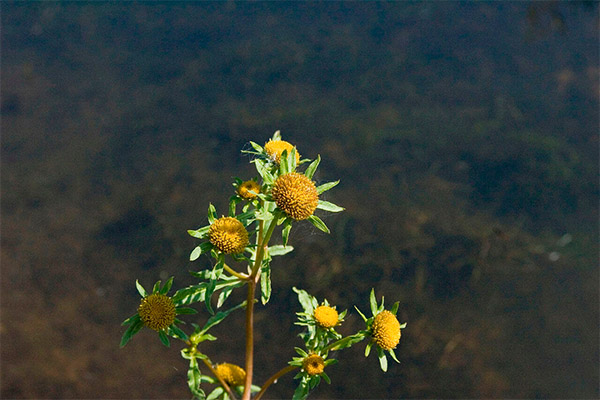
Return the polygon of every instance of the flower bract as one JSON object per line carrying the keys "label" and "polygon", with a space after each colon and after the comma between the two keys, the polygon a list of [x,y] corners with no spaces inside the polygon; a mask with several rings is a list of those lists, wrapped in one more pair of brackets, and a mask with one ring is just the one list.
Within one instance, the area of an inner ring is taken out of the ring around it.
{"label": "flower bract", "polygon": [[162,331],[166,329],[175,322],[176,308],[172,299],[166,295],[155,293],[143,298],[138,309],[138,313],[145,326],[156,331]]}
{"label": "flower bract", "polygon": [[389,350],[393,349],[398,345],[401,335],[401,330],[399,321],[393,313],[387,310],[384,310],[375,316],[371,329],[374,342],[381,348],[384,350]]}
{"label": "flower bract", "polygon": [[[267,153],[269,157],[274,163],[279,164],[281,156],[284,150],[287,150],[288,154],[290,153],[292,149],[295,149],[295,146],[286,141],[280,140],[271,140],[265,144],[264,149],[266,153]],[[296,149],[295,153],[296,155],[296,162],[298,163],[300,159],[300,156]]]}
{"label": "flower bract", "polygon": [[224,381],[229,385],[234,386],[239,386],[244,385],[246,377],[246,373],[244,369],[234,364],[226,363],[215,365],[215,373]]}
{"label": "flower bract", "polygon": [[311,354],[304,359],[302,364],[303,368],[308,374],[312,376],[321,374],[324,370],[325,365],[324,361],[322,357],[316,354]]}
{"label": "flower bract", "polygon": [[330,328],[336,326],[338,323],[338,312],[333,308],[325,305],[321,305],[316,308],[314,312],[314,317],[317,324],[324,328]]}
{"label": "flower bract", "polygon": [[272,196],[276,203],[277,207],[286,213],[287,215],[296,220],[304,220],[311,216],[315,210],[318,204],[318,193],[312,180],[299,173],[291,172],[280,176],[275,182],[271,192]]}
{"label": "flower bract", "polygon": [[218,249],[224,253],[229,254],[238,254],[243,252],[245,247],[249,244],[248,232],[240,221],[232,217],[223,217],[214,221],[214,223],[210,226],[208,234],[210,242]]}

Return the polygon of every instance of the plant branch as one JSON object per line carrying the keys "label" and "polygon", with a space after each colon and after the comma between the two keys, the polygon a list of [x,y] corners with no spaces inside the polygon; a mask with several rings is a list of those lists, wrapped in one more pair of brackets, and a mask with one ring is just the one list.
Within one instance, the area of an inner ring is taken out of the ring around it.
{"label": "plant branch", "polygon": [[208,367],[211,372],[217,379],[229,395],[230,399],[235,400],[236,400],[236,398],[233,392],[230,387],[216,372],[211,363],[208,359],[204,358],[202,360],[207,367]]}
{"label": "plant branch", "polygon": [[288,365],[280,370],[272,376],[265,382],[256,396],[254,400],[259,400],[265,392],[270,385],[274,383],[282,376],[289,372],[299,367],[291,365]]}
{"label": "plant branch", "polygon": [[238,272],[234,270],[226,264],[224,264],[224,268],[227,272],[236,277],[242,280],[248,280],[249,278],[249,276]]}

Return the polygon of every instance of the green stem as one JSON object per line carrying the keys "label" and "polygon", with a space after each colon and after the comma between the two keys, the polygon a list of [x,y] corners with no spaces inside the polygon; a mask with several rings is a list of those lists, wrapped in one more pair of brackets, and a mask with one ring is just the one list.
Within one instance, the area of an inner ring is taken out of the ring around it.
{"label": "green stem", "polygon": [[297,366],[287,365],[289,366],[285,367],[276,373],[267,380],[263,385],[261,389],[256,396],[254,400],[259,400],[265,392],[270,385],[276,382],[279,378],[287,373],[292,371],[297,368],[299,368]]}
{"label": "green stem", "polygon": [[242,280],[248,280],[249,278],[249,276],[244,274],[242,274],[234,270],[226,264],[224,264],[224,268],[227,272],[236,277]]}

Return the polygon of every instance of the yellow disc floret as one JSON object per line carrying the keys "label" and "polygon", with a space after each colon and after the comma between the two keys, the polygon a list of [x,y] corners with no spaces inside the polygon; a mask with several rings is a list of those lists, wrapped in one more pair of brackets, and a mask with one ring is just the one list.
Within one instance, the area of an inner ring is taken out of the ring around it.
{"label": "yellow disc floret", "polygon": [[223,217],[218,219],[210,226],[208,234],[210,242],[221,251],[227,254],[237,254],[242,253],[245,247],[249,244],[248,233],[242,223],[234,217]]}
{"label": "yellow disc floret", "polygon": [[395,348],[399,342],[401,334],[400,324],[395,315],[389,311],[385,310],[376,315],[372,325],[372,335],[375,343],[384,350],[390,350]]}
{"label": "yellow disc floret", "polygon": [[318,194],[314,183],[306,176],[298,173],[292,172],[280,176],[274,183],[271,194],[276,203],[278,208],[284,211],[287,215],[296,220],[304,220],[311,216],[315,210],[318,204]]}
{"label": "yellow disc floret", "polygon": [[[266,153],[267,153],[269,157],[274,163],[279,164],[281,155],[285,149],[289,155],[292,149],[295,149],[295,146],[286,141],[280,140],[271,140],[265,144],[264,149]],[[300,159],[300,156],[296,148],[296,163],[298,163]]]}
{"label": "yellow disc floret", "polygon": [[138,309],[138,313],[145,326],[156,331],[161,331],[167,329],[170,325],[174,323],[176,314],[176,308],[174,303],[170,297],[162,294],[155,293],[143,298]]}
{"label": "yellow disc floret", "polygon": [[260,193],[260,186],[257,182],[253,180],[249,180],[244,182],[239,185],[237,189],[237,193],[243,198],[249,200],[256,198],[258,193]]}
{"label": "yellow disc floret", "polygon": [[321,327],[326,328],[330,328],[336,326],[338,322],[338,313],[333,307],[322,305],[317,307],[314,311],[314,316],[315,320]]}
{"label": "yellow disc floret", "polygon": [[215,374],[229,385],[234,386],[239,386],[244,385],[246,377],[246,373],[244,369],[236,365],[228,363],[223,363],[215,366]]}
{"label": "yellow disc floret", "polygon": [[310,376],[317,375],[323,373],[325,365],[322,357],[316,354],[312,354],[303,359],[303,368]]}

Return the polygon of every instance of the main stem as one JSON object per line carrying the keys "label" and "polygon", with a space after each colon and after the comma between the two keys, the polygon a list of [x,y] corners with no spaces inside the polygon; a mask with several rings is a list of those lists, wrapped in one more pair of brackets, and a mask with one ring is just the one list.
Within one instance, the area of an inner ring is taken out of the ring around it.
{"label": "main stem", "polygon": [[271,222],[263,238],[263,229],[263,220],[259,224],[259,241],[255,261],[250,275],[248,279],[248,287],[246,309],[246,322],[245,326],[246,334],[246,360],[245,364],[246,374],[245,385],[242,400],[250,400],[251,394],[251,389],[253,373],[253,318],[254,300],[257,283],[260,277],[260,269],[264,257],[265,251],[276,224],[276,217]]}

